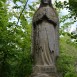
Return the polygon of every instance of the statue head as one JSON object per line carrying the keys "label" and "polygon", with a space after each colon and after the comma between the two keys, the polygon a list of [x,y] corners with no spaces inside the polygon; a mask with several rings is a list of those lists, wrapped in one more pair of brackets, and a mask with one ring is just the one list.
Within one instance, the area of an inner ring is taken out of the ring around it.
{"label": "statue head", "polygon": [[41,4],[51,5],[49,4],[51,4],[51,0],[41,0]]}

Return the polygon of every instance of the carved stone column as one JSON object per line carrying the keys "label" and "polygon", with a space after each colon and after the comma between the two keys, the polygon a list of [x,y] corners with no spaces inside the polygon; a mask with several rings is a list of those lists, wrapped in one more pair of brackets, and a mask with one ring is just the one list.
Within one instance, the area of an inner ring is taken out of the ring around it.
{"label": "carved stone column", "polygon": [[59,28],[58,21],[58,17],[55,10],[54,9],[51,3],[51,0],[41,0],[41,2],[40,6],[34,15],[33,19],[32,34],[33,35],[32,38],[32,49],[33,63],[34,61],[33,68],[32,77],[58,77],[57,74],[55,63],[56,59],[59,54],[59,31],[58,33]]}

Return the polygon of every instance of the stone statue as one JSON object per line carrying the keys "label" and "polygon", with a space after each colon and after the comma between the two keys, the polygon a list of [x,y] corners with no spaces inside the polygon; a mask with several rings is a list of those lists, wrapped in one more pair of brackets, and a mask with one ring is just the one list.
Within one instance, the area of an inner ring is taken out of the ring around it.
{"label": "stone statue", "polygon": [[56,77],[58,76],[54,74],[58,73],[56,72],[55,61],[57,57],[59,54],[59,31],[58,33],[59,28],[58,24],[59,22],[58,17],[51,3],[51,0],[41,0],[41,2],[40,6],[34,15],[33,19],[32,34],[33,35],[32,38],[32,49],[33,61],[34,63],[32,77],[36,76],[34,77]]}

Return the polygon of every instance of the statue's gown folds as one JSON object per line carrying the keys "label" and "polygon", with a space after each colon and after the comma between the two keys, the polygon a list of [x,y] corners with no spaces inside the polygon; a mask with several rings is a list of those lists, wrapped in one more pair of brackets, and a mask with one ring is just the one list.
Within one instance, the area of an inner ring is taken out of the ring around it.
{"label": "statue's gown folds", "polygon": [[57,57],[59,53],[59,48],[58,39],[59,41],[58,36],[59,38],[58,30],[59,26],[58,28],[58,19],[57,15],[55,11],[52,7],[48,6],[44,7],[42,7],[38,9],[33,18],[33,33],[32,31],[33,38],[33,42],[32,40],[33,44],[32,49],[33,47],[32,51],[33,49],[32,53],[34,57],[34,61],[36,65],[53,65],[54,64],[54,60],[56,56]]}

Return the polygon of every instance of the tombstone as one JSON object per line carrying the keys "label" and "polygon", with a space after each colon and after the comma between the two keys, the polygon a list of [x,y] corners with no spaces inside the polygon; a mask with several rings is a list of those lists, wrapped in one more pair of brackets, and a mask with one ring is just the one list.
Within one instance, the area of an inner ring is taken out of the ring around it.
{"label": "tombstone", "polygon": [[51,0],[41,0],[41,2],[40,6],[36,12],[35,13],[33,19],[32,34],[32,48],[33,64],[33,70],[31,76],[32,77],[58,77],[55,63],[56,59],[59,55],[59,31],[58,33],[59,27],[58,22],[59,20],[56,12],[52,5]]}

